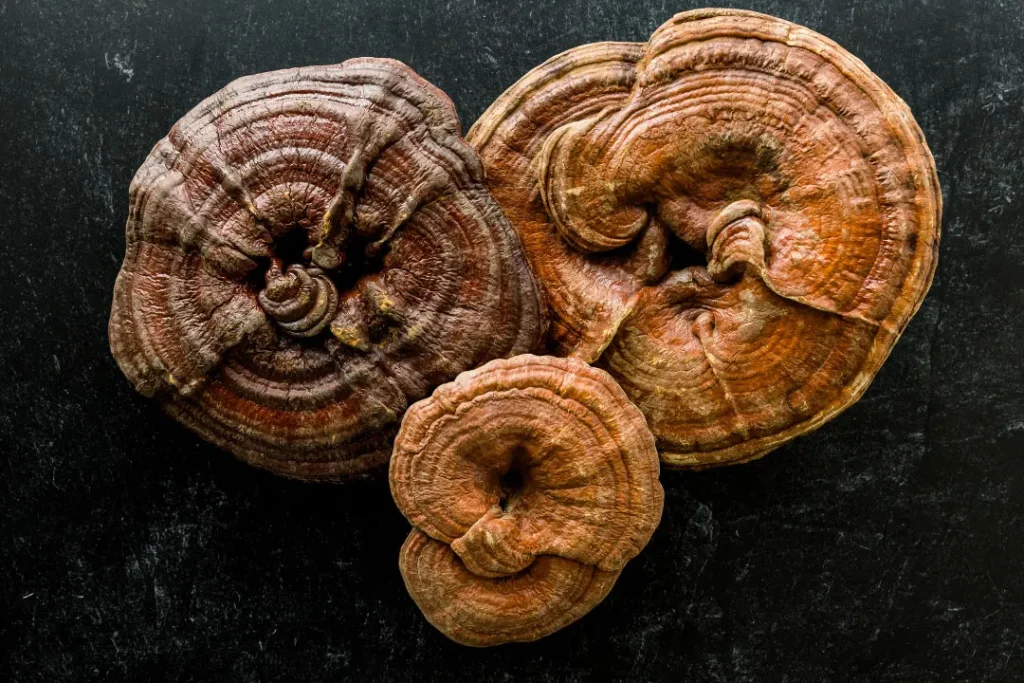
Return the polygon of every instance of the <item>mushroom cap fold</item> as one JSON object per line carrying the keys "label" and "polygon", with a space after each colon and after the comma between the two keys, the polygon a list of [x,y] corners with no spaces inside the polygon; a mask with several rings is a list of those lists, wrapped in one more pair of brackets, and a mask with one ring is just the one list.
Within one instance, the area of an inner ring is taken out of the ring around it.
{"label": "mushroom cap fold", "polygon": [[599,43],[571,49],[536,68],[499,97],[466,136],[482,155],[491,190],[517,230],[552,311],[550,350],[592,362],[609,371],[648,419],[664,464],[697,468],[752,459],[830,419],[861,397],[926,294],[937,262],[942,201],[933,159],[908,106],[859,60],[822,35],[780,19],[742,10],[700,10],[679,14],[657,30],[646,44]]}
{"label": "mushroom cap fold", "polygon": [[400,555],[400,565],[406,588],[429,622],[454,641],[470,646],[483,647],[512,642],[533,641],[567,626],[584,616],[607,596],[621,572],[602,571],[593,566],[554,556],[542,556],[522,572],[500,580],[484,578],[469,571],[447,544],[433,539],[415,528],[403,544]]}
{"label": "mushroom cap fold", "polygon": [[140,393],[157,397],[169,413],[203,437],[254,464],[290,477],[334,480],[385,464],[404,409],[459,373],[489,360],[534,349],[543,335],[542,301],[515,233],[484,186],[479,158],[460,136],[460,122],[448,97],[399,62],[382,59],[358,59],[335,65],[282,70],[238,79],[194,108],[155,147],[132,181],[124,263],[115,285],[109,328],[111,350],[122,370]]}
{"label": "mushroom cap fold", "polygon": [[[489,645],[512,640],[531,640],[547,635],[586,613],[604,597],[625,564],[647,544],[662,515],[663,498],[655,443],[642,415],[607,373],[574,359],[522,355],[508,360],[497,360],[463,374],[408,410],[396,441],[390,467],[391,492],[399,508],[415,528],[402,552],[400,566],[411,594],[431,622],[451,638],[469,645]],[[458,595],[458,607],[448,604]]]}

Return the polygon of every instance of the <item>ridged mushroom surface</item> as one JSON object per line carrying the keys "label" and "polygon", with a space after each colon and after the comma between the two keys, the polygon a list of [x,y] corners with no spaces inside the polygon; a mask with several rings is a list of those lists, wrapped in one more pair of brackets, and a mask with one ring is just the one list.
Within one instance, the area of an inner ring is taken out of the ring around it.
{"label": "ridged mushroom surface", "polygon": [[542,338],[541,300],[514,231],[484,187],[480,160],[461,137],[459,120],[449,99],[403,64],[385,59],[356,59],[337,65],[282,70],[239,79],[196,106],[157,144],[131,183],[125,259],[115,285],[109,330],[112,354],[137,390],[160,400],[168,412],[200,435],[245,460],[284,475],[309,479],[335,479],[384,465],[405,407],[465,370],[492,359],[527,352]]}
{"label": "ridged mushroom surface", "polygon": [[610,590],[624,565],[646,545],[661,517],[663,501],[655,443],[643,417],[606,372],[573,359],[525,356],[493,361],[438,388],[431,397],[413,405],[404,418],[390,466],[391,491],[398,507],[414,527],[401,552],[400,567],[408,590],[428,620],[454,641],[475,646],[534,640],[570,624],[598,604]]}
{"label": "ridged mushroom surface", "polygon": [[502,95],[471,129],[468,138],[481,154],[492,192],[516,228],[552,309],[550,351],[591,361],[611,373],[646,416],[665,464],[695,468],[751,460],[828,420],[861,397],[926,294],[936,266],[942,202],[933,159],[908,107],[864,64],[830,40],[806,28],[765,15],[736,10],[703,10],[681,13],[658,29],[646,44],[599,43],[572,49],[537,67]]}

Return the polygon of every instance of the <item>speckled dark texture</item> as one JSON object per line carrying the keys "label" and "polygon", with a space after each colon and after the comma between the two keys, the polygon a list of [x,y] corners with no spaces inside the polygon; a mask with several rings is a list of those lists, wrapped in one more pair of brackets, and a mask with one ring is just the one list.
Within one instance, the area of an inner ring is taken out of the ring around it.
{"label": "speckled dark texture", "polygon": [[823,32],[860,57],[910,104],[935,154],[946,199],[940,266],[929,298],[862,401],[824,428],[751,465],[696,474],[667,473],[665,521],[605,602],[581,622],[537,644],[476,651],[451,644],[423,620],[401,586],[396,553],[408,530],[381,481],[337,487],[301,485],[252,470],[193,438],[130,388],[107,351],[106,329],[112,286],[122,254],[128,182],[154,142],[190,107],[237,75],[365,55],[397,57],[449,93],[468,124],[516,78],[543,59],[574,44],[603,39],[642,41],[670,15],[699,3],[320,1],[286,3],[0,0],[0,381],[0,680],[28,681],[653,680],[722,681],[1020,681],[1024,674],[1024,164],[1024,1],[888,0],[723,3],[772,13]]}

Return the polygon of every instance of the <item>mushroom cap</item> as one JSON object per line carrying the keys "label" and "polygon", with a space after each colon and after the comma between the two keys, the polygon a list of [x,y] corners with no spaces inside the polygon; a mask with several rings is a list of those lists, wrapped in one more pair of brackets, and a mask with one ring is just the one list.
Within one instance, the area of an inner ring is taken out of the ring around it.
{"label": "mushroom cap", "polygon": [[109,328],[111,351],[124,373],[142,394],[158,397],[168,412],[203,437],[254,464],[288,476],[310,479],[336,479],[385,464],[404,408],[469,367],[532,349],[543,336],[542,301],[515,233],[483,185],[479,158],[460,136],[460,122],[448,97],[399,62],[382,59],[356,59],[337,65],[282,70],[238,79],[188,112],[155,147],[131,183],[126,255],[115,285]]}
{"label": "mushroom cap", "polygon": [[602,600],[625,565],[647,544],[662,515],[663,500],[657,451],[643,416],[606,372],[574,359],[523,355],[510,359],[493,361],[438,388],[431,397],[409,407],[399,432],[390,466],[391,491],[397,506],[415,528],[403,548],[399,563],[408,589],[428,620],[456,642],[479,646],[538,639],[576,620]]}
{"label": "mushroom cap", "polygon": [[780,19],[741,10],[700,10],[679,14],[657,30],[646,44],[598,43],[569,50],[534,69],[502,95],[475,124],[467,137],[482,156],[491,190],[517,230],[551,308],[550,351],[591,361],[611,373],[646,416],[664,464],[697,468],[753,459],[828,420],[860,398],[926,294],[937,262],[941,199],[933,158],[907,106],[859,60],[822,35]]}

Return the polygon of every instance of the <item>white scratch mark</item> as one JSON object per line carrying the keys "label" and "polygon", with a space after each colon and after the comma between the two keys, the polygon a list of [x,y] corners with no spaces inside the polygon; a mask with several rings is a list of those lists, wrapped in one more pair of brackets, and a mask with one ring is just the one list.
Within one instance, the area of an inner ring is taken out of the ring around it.
{"label": "white scratch mark", "polygon": [[133,56],[129,54],[114,53],[111,57],[110,53],[104,52],[104,61],[107,69],[113,68],[125,77],[126,81],[130,82],[134,75],[134,67],[132,62]]}

